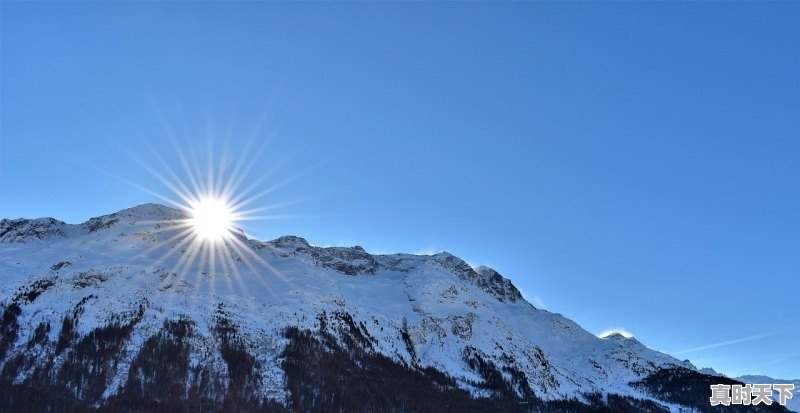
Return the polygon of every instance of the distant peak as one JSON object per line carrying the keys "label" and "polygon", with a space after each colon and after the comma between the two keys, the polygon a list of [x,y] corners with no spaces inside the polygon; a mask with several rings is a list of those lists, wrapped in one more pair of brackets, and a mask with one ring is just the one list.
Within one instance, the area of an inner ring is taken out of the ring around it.
{"label": "distant peak", "polygon": [[725,376],[714,369],[710,367],[705,367],[697,370],[700,371],[698,372],[705,374],[715,376]]}

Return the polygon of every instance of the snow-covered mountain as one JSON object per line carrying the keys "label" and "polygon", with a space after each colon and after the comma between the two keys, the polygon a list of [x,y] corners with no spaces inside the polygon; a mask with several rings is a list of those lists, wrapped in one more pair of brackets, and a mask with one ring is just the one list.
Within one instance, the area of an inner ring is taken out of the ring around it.
{"label": "snow-covered mountain", "polygon": [[360,247],[314,247],[300,237],[287,236],[263,243],[238,234],[243,246],[212,266],[209,252],[188,250],[176,234],[175,221],[186,217],[182,211],[148,203],[73,226],[51,218],[0,220],[0,306],[3,310],[0,345],[0,403],[1,411],[202,411],[593,411],[605,409],[613,411],[708,411],[709,384],[724,379],[700,373],[691,364],[653,350],[634,339],[616,334],[600,339],[565,317],[531,306],[509,280],[488,267],[473,268],[450,253],[371,255]]}

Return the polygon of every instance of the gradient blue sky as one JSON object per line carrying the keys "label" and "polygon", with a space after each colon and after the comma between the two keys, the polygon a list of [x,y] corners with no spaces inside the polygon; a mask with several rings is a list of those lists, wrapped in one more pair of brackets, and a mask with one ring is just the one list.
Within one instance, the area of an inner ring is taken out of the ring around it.
{"label": "gradient blue sky", "polygon": [[362,245],[372,252],[450,251],[473,264],[489,264],[514,281],[531,301],[572,318],[594,333],[622,326],[648,345],[729,374],[762,373],[785,378],[800,377],[798,298],[800,255],[800,4],[796,3],[334,3],[2,3],[0,217],[53,216],[73,223],[157,198],[121,183],[115,176],[165,191],[130,155],[148,156],[147,144],[173,164],[177,155],[166,139],[171,133],[186,147],[202,152],[207,138],[229,137],[234,156],[240,156],[250,135],[266,147],[255,175],[280,167],[264,186],[300,175],[268,197],[267,203],[300,201],[277,210],[294,218],[252,224],[248,232],[261,239],[296,233],[319,245]]}

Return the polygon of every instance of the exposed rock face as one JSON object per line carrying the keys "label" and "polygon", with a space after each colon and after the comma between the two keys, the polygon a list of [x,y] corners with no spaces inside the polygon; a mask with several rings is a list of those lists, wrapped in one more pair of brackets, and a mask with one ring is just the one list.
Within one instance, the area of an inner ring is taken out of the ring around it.
{"label": "exposed rock face", "polygon": [[[242,239],[247,251],[229,251],[230,267],[185,266],[185,261],[202,261],[202,251],[188,251],[175,237],[175,223],[186,219],[184,212],[149,203],[72,226],[53,219],[0,221],[0,411],[123,411],[127,412],[266,411],[398,411],[667,411],[689,406],[702,410],[707,406],[708,386],[719,377],[701,374],[694,367],[625,337],[597,338],[567,318],[530,306],[510,281],[488,267],[473,268],[448,252],[427,256],[405,254],[371,255],[362,248],[314,247],[300,237],[285,236],[269,242]],[[687,397],[675,398],[674,390],[687,387]],[[658,378],[667,380],[668,387],[658,387]]]}
{"label": "exposed rock face", "polygon": [[32,240],[46,240],[59,237],[66,237],[66,223],[50,218],[42,218],[40,219],[13,219],[15,220],[4,219],[0,220],[0,243],[10,244],[15,243],[26,243]]}

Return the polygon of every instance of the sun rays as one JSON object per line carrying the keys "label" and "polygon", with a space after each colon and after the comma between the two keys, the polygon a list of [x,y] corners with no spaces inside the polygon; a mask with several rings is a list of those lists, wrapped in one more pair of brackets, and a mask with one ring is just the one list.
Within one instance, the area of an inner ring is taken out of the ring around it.
{"label": "sun rays", "polygon": [[[166,191],[161,191],[135,183],[128,183],[171,206],[181,210],[179,217],[165,221],[141,222],[153,227],[151,231],[156,241],[141,254],[152,259],[150,273],[160,272],[159,290],[165,291],[174,289],[177,294],[182,288],[190,287],[196,289],[192,300],[199,301],[201,296],[208,295],[210,301],[219,301],[223,289],[238,296],[251,296],[259,290],[273,296],[277,284],[291,285],[288,279],[261,255],[267,254],[265,244],[248,239],[245,232],[252,221],[262,221],[292,217],[286,214],[272,215],[274,211],[284,208],[293,202],[268,202],[274,193],[293,178],[269,182],[277,168],[274,164],[254,177],[260,151],[253,151],[247,146],[249,156],[233,157],[227,147],[217,148],[210,142],[201,161],[193,147],[174,144],[176,162],[169,162],[152,148],[146,158],[134,157],[144,169],[150,173]],[[172,299],[188,299],[184,295],[174,294]]]}

